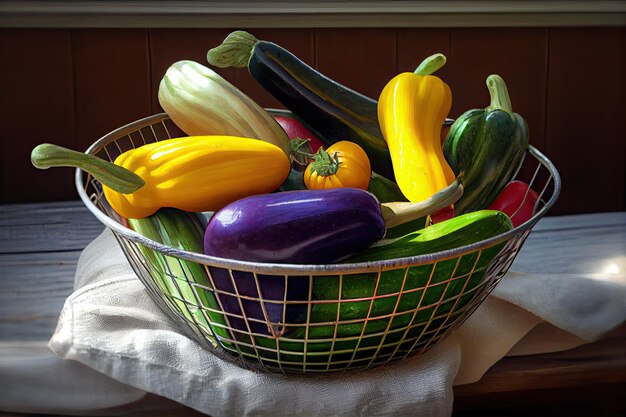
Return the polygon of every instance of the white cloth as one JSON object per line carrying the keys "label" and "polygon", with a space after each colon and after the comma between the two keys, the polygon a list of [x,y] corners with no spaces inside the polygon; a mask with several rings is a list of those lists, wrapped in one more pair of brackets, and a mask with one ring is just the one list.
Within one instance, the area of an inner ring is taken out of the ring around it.
{"label": "white cloth", "polygon": [[[450,416],[452,409],[452,386],[477,381],[492,365],[507,354],[523,354],[567,349],[596,339],[626,320],[626,276],[624,272],[599,274],[573,272],[559,275],[549,275],[533,272],[510,271],[480,307],[456,332],[423,355],[375,369],[355,373],[314,376],[277,375],[251,372],[219,359],[177,331],[176,326],[153,303],[130,267],[110,231],[104,231],[81,255],[76,274],[77,289],[67,300],[49,346],[59,357],[80,363],[91,372],[97,371],[110,378],[111,386],[128,387],[129,402],[139,390],[165,397],[212,416],[283,415],[321,416],[328,415]],[[0,400],[0,410],[25,411],[9,407]],[[84,403],[83,410],[95,410],[94,404]]]}

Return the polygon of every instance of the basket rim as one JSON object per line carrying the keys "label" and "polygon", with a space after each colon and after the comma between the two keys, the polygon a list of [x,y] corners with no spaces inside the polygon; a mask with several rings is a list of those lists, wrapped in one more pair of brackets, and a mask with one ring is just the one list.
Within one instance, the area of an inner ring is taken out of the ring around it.
{"label": "basket rim", "polygon": [[[457,257],[472,252],[488,248],[521,235],[530,230],[537,222],[554,204],[558,198],[561,188],[561,178],[554,164],[534,146],[529,145],[528,152],[540,162],[550,173],[554,186],[552,194],[542,207],[526,222],[500,235],[471,244],[448,250],[428,254],[385,260],[354,263],[312,264],[266,263],[237,260],[206,255],[174,248],[149,239],[117,222],[99,209],[86,193],[84,184],[83,171],[77,167],[75,174],[75,183],[79,196],[85,205],[99,221],[115,233],[135,242],[168,255],[214,267],[232,269],[261,274],[304,276],[326,274],[343,274],[377,272],[404,267],[422,265]],[[159,113],[131,122],[104,135],[90,146],[84,153],[94,154],[107,144],[139,128],[170,119],[166,113]],[[277,110],[284,114],[289,114],[289,110]]]}

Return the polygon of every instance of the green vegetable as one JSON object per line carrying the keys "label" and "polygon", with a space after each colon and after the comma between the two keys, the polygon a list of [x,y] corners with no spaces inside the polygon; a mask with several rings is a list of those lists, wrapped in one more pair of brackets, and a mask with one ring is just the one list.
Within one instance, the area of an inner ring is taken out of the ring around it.
{"label": "green vegetable", "polygon": [[498,235],[512,229],[511,221],[505,213],[495,210],[481,210],[476,212],[468,213],[458,216],[399,238],[380,242],[357,254],[344,261],[351,263],[394,259],[433,253],[456,248],[478,242]]}
{"label": "green vegetable", "polygon": [[[150,276],[168,300],[170,305],[186,319],[200,328],[204,336],[213,342],[228,347],[232,344],[221,339],[232,339],[224,316],[220,313],[221,309],[211,289],[212,285],[204,267],[196,263],[169,256],[140,244],[137,245],[148,262],[145,266],[149,272]],[[128,225],[140,234],[152,240],[174,248],[203,254],[203,240],[204,230],[201,219],[197,214],[171,208],[162,208],[152,215],[141,219],[127,218]]]}
{"label": "green vegetable", "polygon": [[382,203],[401,201],[408,201],[404,196],[396,183],[372,171],[372,174],[368,188],[368,191],[374,195]]}
{"label": "green vegetable", "polygon": [[491,104],[487,108],[469,110],[459,117],[453,124],[444,143],[444,156],[457,176],[461,172],[465,173],[462,182],[464,186],[464,194],[455,204],[455,214],[460,214],[486,208],[494,201],[504,188],[515,176],[520,166],[529,143],[527,124],[519,114],[513,112],[506,85],[499,75],[490,75],[487,79],[487,84],[491,97]]}
{"label": "green vegetable", "polygon": [[[430,264],[381,272],[379,280],[378,273],[346,275],[341,279],[337,276],[315,277],[313,289],[316,300],[342,300],[338,315],[338,303],[317,302],[311,310],[310,323],[325,323],[321,325],[311,325],[307,334],[305,327],[296,328],[286,335],[292,341],[280,343],[282,349],[289,349],[295,352],[303,350],[303,344],[295,341],[307,337],[310,341],[307,347],[307,361],[324,363],[328,361],[330,350],[346,352],[332,355],[333,360],[359,358],[359,351],[364,356],[369,349],[376,348],[379,344],[397,342],[403,338],[408,341],[402,344],[401,349],[408,350],[423,332],[432,332],[445,323],[448,316],[451,322],[462,312],[462,308],[476,296],[489,266],[507,242],[502,242],[483,250],[458,257],[439,261],[434,265]],[[374,261],[427,254],[456,248],[481,241],[499,235],[512,229],[511,222],[506,214],[493,210],[483,210],[450,219],[397,239],[382,242],[346,260],[345,262]],[[337,338],[353,338],[348,340],[332,341],[336,328]],[[410,325],[406,336],[404,330],[396,330]],[[404,292],[399,300],[398,292]],[[376,295],[375,302],[369,299]],[[284,360],[289,354],[281,356]],[[361,342],[357,340],[363,334]]]}
{"label": "green vegetable", "polygon": [[303,177],[303,172],[292,168],[288,176],[281,186],[279,187],[278,191],[306,190]]}
{"label": "green vegetable", "polygon": [[234,31],[218,46],[208,51],[207,59],[210,64],[221,68],[236,67],[247,67],[251,75],[271,94],[298,117],[325,145],[329,146],[340,140],[346,140],[356,143],[364,149],[368,156],[373,170],[388,178],[393,178],[393,170],[387,144],[380,130],[377,113],[377,102],[327,77],[305,63],[289,51],[274,43],[256,39],[253,35],[244,31]]}
{"label": "green vegetable", "polygon": [[[376,197],[380,203],[401,202],[409,201],[404,196],[396,183],[372,171],[372,175],[368,187],[368,191]],[[393,227],[387,228],[385,235],[385,238],[396,238],[417,230],[424,228],[426,226],[427,216]]]}

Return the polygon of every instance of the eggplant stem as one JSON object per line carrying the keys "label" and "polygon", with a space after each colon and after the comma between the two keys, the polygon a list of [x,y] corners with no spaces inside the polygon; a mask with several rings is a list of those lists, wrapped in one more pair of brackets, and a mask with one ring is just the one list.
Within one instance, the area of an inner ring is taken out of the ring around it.
{"label": "eggplant stem", "polygon": [[247,32],[239,30],[233,32],[226,37],[221,45],[211,49],[207,53],[207,60],[210,64],[220,68],[237,67],[247,67],[254,50],[254,48],[258,41],[254,36]]}
{"label": "eggplant stem", "polygon": [[420,202],[403,202],[381,203],[381,209],[386,228],[394,227],[425,216],[450,206],[456,202],[463,195],[463,187],[459,176],[454,182],[442,190],[436,193],[428,199]]}
{"label": "eggplant stem", "polygon": [[75,151],[56,145],[47,143],[43,143],[35,147],[31,153],[31,162],[36,168],[43,169],[47,169],[51,167],[72,167],[79,168],[90,174],[104,185],[115,191],[125,194],[129,194],[134,192],[141,188],[145,183],[141,177],[134,173],[120,166],[92,155]]}

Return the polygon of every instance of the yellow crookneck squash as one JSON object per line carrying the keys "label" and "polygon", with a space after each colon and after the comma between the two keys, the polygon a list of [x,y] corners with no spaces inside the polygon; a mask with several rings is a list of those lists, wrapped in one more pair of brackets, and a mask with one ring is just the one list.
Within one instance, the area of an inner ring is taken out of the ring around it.
{"label": "yellow crookneck squash", "polygon": [[84,170],[100,181],[107,201],[118,214],[127,218],[143,218],[151,215],[164,206],[192,212],[215,211],[236,200],[255,194],[264,194],[275,190],[283,183],[290,170],[290,160],[279,147],[264,141],[248,138],[225,136],[191,136],[164,140],[144,145],[121,154],[111,163],[95,156],[74,151],[51,144],[40,144],[31,152],[31,160],[37,168],[46,168],[56,166],[74,166]]}
{"label": "yellow crookneck squash", "polygon": [[441,54],[435,54],[425,59],[413,73],[401,73],[388,82],[381,93],[378,104],[378,115],[381,129],[389,147],[396,181],[404,196],[411,202],[424,201],[456,180],[454,173],[444,158],[440,137],[443,124],[451,108],[451,92],[449,86],[439,78],[431,74],[445,64],[446,58]]}

